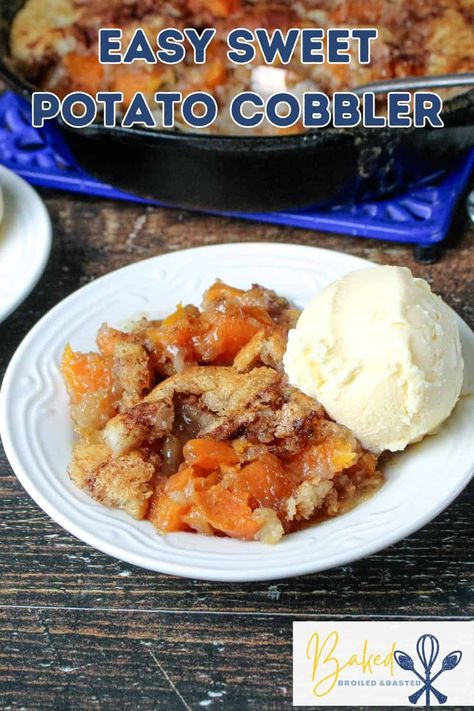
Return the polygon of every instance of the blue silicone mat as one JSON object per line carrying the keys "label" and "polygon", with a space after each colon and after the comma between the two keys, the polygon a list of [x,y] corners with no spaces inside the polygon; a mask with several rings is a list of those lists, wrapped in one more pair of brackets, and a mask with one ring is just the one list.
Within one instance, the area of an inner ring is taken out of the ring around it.
{"label": "blue silicone mat", "polygon": [[[415,244],[424,247],[438,244],[445,238],[451,223],[455,207],[465,188],[470,175],[474,169],[474,150],[444,172],[410,189],[404,194],[384,200],[366,202],[354,205],[340,205],[324,210],[311,210],[253,214],[232,213],[235,217],[290,226],[376,239]],[[120,191],[109,185],[99,182],[74,164],[57,129],[51,124],[40,130],[31,127],[29,105],[11,92],[5,92],[0,97],[0,163],[17,173],[35,186],[52,188],[107,198],[157,204]]]}

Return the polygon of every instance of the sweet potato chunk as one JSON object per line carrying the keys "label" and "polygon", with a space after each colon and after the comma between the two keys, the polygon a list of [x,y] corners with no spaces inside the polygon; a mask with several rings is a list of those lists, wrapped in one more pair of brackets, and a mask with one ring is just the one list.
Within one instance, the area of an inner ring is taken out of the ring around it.
{"label": "sweet potato chunk", "polygon": [[62,358],[60,368],[68,389],[71,400],[73,404],[77,404],[86,394],[96,392],[100,390],[107,391],[111,388],[112,380],[112,376],[111,369],[112,365],[111,360],[96,353],[80,353],[74,352],[68,343],[65,348]]}

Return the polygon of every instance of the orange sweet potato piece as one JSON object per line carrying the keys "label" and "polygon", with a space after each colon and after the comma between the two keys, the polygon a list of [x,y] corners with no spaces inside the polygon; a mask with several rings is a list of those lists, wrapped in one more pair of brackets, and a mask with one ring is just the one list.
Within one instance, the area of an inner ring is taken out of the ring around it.
{"label": "orange sweet potato piece", "polygon": [[189,0],[189,5],[194,12],[201,12],[206,9],[212,16],[217,18],[220,17],[225,18],[241,9],[241,0]]}
{"label": "orange sweet potato piece", "polygon": [[[179,471],[169,477],[166,482],[164,489],[167,494],[172,494],[176,492],[182,492],[184,498],[190,498],[191,491],[189,487],[193,485],[193,471],[191,467],[182,466]],[[173,496],[176,500],[179,497]]]}
{"label": "orange sweet potato piece", "polygon": [[262,327],[259,323],[244,316],[223,314],[213,319],[213,325],[212,330],[201,339],[198,348],[201,357],[204,362],[211,362],[215,364],[226,365],[231,365],[236,355]]}
{"label": "orange sweet potato piece", "polygon": [[197,466],[206,470],[212,470],[216,469],[221,465],[233,465],[237,463],[238,459],[236,454],[232,447],[225,443],[210,439],[194,439],[188,441],[184,447],[183,452],[185,460],[188,465]]}
{"label": "orange sweet potato piece", "polygon": [[129,342],[134,340],[133,335],[113,328],[104,323],[99,329],[96,339],[96,342],[101,354],[105,356],[113,356],[115,347],[118,343]]}
{"label": "orange sweet potato piece", "polygon": [[102,89],[102,84],[104,77],[104,69],[95,55],[84,55],[73,52],[66,55],[63,60],[64,66],[72,81],[76,91],[82,91],[94,95]]}
{"label": "orange sweet potato piece", "polygon": [[112,363],[110,358],[102,356],[96,353],[84,353],[74,352],[69,344],[65,348],[60,365],[60,369],[66,384],[72,403],[75,404],[79,403],[84,395],[102,390],[110,390],[112,387]]}
{"label": "orange sweet potato piece", "polygon": [[194,358],[194,340],[199,337],[202,330],[202,323],[200,314],[197,308],[193,306],[183,306],[179,304],[174,312],[161,322],[160,326],[154,326],[146,329],[146,333],[148,337],[155,345],[155,347],[163,348],[176,346],[180,348],[184,348],[190,358]]}
{"label": "orange sweet potato piece", "polygon": [[241,492],[232,491],[225,489],[218,484],[210,488],[195,493],[194,499],[197,508],[213,528],[231,537],[252,541],[261,526],[252,518],[252,510],[248,503],[248,495]]}
{"label": "orange sweet potato piece", "polygon": [[178,472],[169,477],[162,491],[156,494],[152,498],[148,514],[148,518],[159,531],[164,532],[170,532],[190,529],[182,518],[189,512],[192,503],[191,500],[193,477],[193,472],[191,468],[187,467],[182,467]]}
{"label": "orange sweet potato piece", "polygon": [[174,501],[167,493],[162,493],[152,499],[148,516],[148,518],[157,529],[162,532],[172,532],[189,530],[189,526],[184,522],[183,518],[190,510],[190,504],[177,501]]}
{"label": "orange sweet potato piece", "polygon": [[206,306],[219,299],[238,298],[243,296],[244,291],[235,287],[232,287],[220,281],[217,281],[203,293],[203,305]]}
{"label": "orange sweet potato piece", "polygon": [[224,84],[227,78],[227,71],[225,66],[223,62],[220,58],[216,58],[209,63],[204,79],[205,86],[209,89],[213,89],[217,86]]}
{"label": "orange sweet potato piece", "polygon": [[259,507],[271,507],[283,499],[287,498],[291,495],[293,486],[291,480],[287,477],[281,464],[277,457],[267,452],[267,454],[243,467],[237,476],[233,487],[248,494],[250,498],[250,502],[254,508]]}
{"label": "orange sweet potato piece", "polygon": [[125,65],[118,65],[113,68],[113,78],[111,84],[111,91],[122,92],[124,97],[124,105],[128,107],[137,92],[142,92],[148,100],[153,97],[155,93],[159,88],[164,78],[165,73],[163,69],[155,66],[151,72],[142,67],[138,68],[133,66]]}
{"label": "orange sweet potato piece", "polygon": [[219,479],[218,473],[212,473],[207,477],[195,476],[193,468],[188,466],[182,466],[180,470],[168,478],[162,492],[153,497],[149,509],[148,518],[159,531],[165,532],[197,530],[210,535],[212,531],[207,520],[207,516],[194,505],[197,493],[216,485]]}

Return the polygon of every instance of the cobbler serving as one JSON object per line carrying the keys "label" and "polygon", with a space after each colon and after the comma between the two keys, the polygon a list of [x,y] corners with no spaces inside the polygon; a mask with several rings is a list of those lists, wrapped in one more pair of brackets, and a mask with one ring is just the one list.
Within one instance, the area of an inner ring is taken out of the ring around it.
{"label": "cobbler serving", "polygon": [[300,527],[343,512],[382,485],[383,477],[377,468],[377,457],[363,448],[350,431],[329,418],[319,403],[288,384],[282,365],[289,329],[293,327],[299,314],[285,299],[257,284],[243,291],[218,281],[205,292],[201,307],[179,305],[174,313],[163,320],[141,320],[126,332],[102,324],[97,335],[97,352],[79,353],[66,346],[60,367],[68,389],[77,436],[69,472],[74,483],[103,505],[121,509],[137,519],[148,519],[160,533],[183,531],[273,543]]}

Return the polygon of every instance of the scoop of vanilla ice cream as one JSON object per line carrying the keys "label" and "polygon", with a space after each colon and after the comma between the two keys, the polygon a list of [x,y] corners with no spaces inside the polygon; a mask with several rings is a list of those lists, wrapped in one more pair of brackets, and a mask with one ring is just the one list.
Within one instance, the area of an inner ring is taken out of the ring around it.
{"label": "scoop of vanilla ice cream", "polygon": [[413,277],[409,269],[386,266],[365,269],[351,273],[325,288],[302,312],[295,329],[290,331],[284,364],[290,383],[321,402],[331,418],[349,428],[367,449],[378,453],[384,450],[397,451],[431,433],[449,416],[459,397],[463,376],[463,363],[458,327],[454,314],[441,298],[433,293],[426,281]]}

